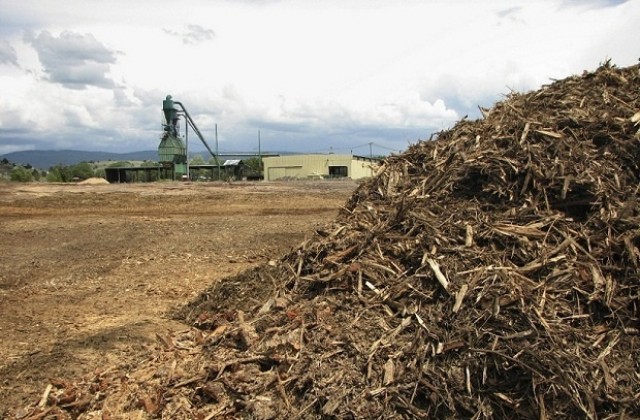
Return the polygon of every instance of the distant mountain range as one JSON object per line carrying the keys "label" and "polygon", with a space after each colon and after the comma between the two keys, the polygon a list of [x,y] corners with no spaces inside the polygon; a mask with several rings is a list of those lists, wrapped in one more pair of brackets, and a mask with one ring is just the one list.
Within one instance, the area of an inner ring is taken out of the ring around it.
{"label": "distant mountain range", "polygon": [[[0,160],[5,159],[13,163],[23,165],[30,165],[36,168],[46,170],[59,164],[67,166],[76,164],[82,162],[117,161],[158,161],[159,156],[157,150],[153,150],[123,153],[102,152],[94,151],[64,150],[30,150],[28,151],[21,151],[0,155]],[[190,158],[198,154],[206,160],[210,159],[207,151],[203,152],[199,152],[189,153]],[[220,157],[248,155],[247,153],[229,154],[226,153]],[[285,152],[279,152],[276,154],[290,154]]]}
{"label": "distant mountain range", "polygon": [[39,169],[48,169],[59,164],[67,166],[76,164],[81,162],[114,161],[138,161],[145,160],[158,161],[158,154],[157,150],[122,153],[102,152],[71,150],[30,150],[28,151],[19,151],[1,155],[0,159],[6,159],[16,164],[29,165]]}

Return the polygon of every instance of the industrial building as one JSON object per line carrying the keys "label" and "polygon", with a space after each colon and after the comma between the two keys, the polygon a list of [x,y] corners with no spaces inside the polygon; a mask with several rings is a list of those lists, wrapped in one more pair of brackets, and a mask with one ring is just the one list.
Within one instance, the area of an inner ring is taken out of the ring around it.
{"label": "industrial building", "polygon": [[[216,154],[212,151],[193,120],[182,103],[174,100],[171,95],[167,95],[163,103],[162,109],[164,118],[163,131],[158,149],[159,160],[157,166],[131,167],[111,167],[105,168],[105,176],[108,182],[113,183],[136,182],[150,182],[165,179],[175,180],[226,179],[261,179],[259,171],[246,170],[243,158],[237,159],[235,157],[243,156],[250,157],[257,156],[252,154],[230,155],[235,159],[219,160],[222,156],[217,151],[217,126],[216,130]],[[215,164],[188,164],[188,128],[192,129],[211,155]],[[185,119],[185,135],[181,136],[179,123],[180,119]]]}
{"label": "industrial building", "polygon": [[[222,179],[263,179],[269,181],[283,179],[309,179],[340,178],[360,179],[373,176],[377,163],[376,159],[348,154],[326,154],[276,155],[266,156],[262,153],[257,153],[263,164],[263,175],[258,170],[246,171],[243,159],[228,159],[221,162],[217,146],[217,125],[216,129],[216,153],[212,151],[193,120],[182,103],[173,99],[171,95],[167,95],[162,106],[164,120],[161,141],[158,147],[159,160],[157,166],[133,167],[110,167],[105,169],[106,178],[110,183],[133,182],[147,182],[165,179],[177,180]],[[189,165],[188,160],[188,131],[190,127],[212,156],[216,164]],[[184,137],[180,132],[179,122],[183,118],[185,122]]]}
{"label": "industrial building", "polygon": [[357,179],[371,177],[374,173],[377,160],[370,158],[348,154],[308,154],[304,155],[292,155],[263,158],[264,180],[271,181],[281,179],[337,178],[346,178]]}

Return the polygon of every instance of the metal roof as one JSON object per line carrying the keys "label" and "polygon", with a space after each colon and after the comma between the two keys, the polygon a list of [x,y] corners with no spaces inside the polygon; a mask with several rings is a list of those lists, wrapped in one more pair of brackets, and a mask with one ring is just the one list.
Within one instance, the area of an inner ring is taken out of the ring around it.
{"label": "metal roof", "polygon": [[240,164],[241,164],[242,161],[240,160],[226,160],[223,164],[223,166],[236,166]]}

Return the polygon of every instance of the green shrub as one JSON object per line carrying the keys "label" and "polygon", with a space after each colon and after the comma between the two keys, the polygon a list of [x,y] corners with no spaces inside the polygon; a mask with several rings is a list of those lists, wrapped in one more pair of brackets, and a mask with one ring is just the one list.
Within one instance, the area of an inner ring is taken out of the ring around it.
{"label": "green shrub", "polygon": [[22,166],[16,166],[12,171],[10,177],[11,181],[18,182],[33,182],[33,176],[31,171],[27,169]]}

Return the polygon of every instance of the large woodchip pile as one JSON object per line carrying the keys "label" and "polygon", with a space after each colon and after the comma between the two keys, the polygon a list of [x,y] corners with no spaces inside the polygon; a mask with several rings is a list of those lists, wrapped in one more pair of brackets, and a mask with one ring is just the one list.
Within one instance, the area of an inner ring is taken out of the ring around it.
{"label": "large woodchip pile", "polygon": [[198,328],[159,337],[158,351],[134,370],[113,369],[76,383],[59,381],[29,416],[45,411],[83,418],[117,418],[126,414],[167,418],[518,418],[529,419],[588,418],[640,418],[640,211],[637,194],[640,187],[640,65],[619,69],[607,62],[595,71],[557,81],[535,92],[510,95],[476,121],[463,120],[431,141],[421,142],[383,162],[375,177],[358,188],[337,220],[281,260],[219,283],[178,314]]}

